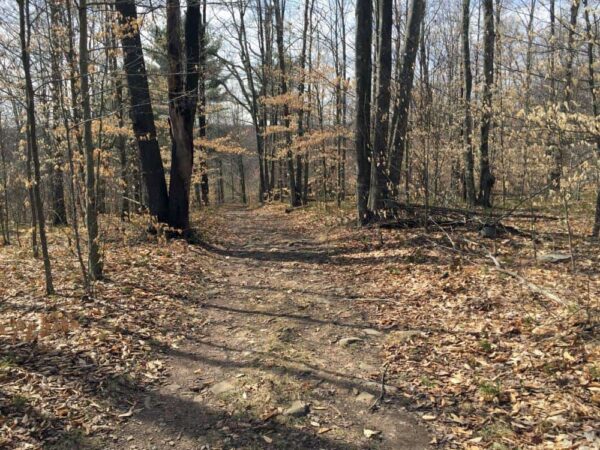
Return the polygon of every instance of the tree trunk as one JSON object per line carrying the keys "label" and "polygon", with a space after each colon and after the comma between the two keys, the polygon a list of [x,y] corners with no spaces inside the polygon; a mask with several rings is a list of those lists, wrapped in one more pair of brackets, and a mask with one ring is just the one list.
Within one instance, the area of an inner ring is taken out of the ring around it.
{"label": "tree trunk", "polygon": [[399,80],[398,92],[394,107],[394,112],[395,122],[393,125],[394,141],[390,147],[390,155],[388,159],[389,183],[391,187],[393,196],[397,195],[399,187],[403,153],[406,144],[410,101],[413,84],[414,74],[414,69],[419,43],[419,38],[421,27],[421,23],[425,13],[425,0],[412,0],[408,21],[405,42],[404,52]]}
{"label": "tree trunk", "polygon": [[373,151],[371,161],[370,184],[368,203],[368,208],[374,215],[378,215],[388,197],[387,156],[387,139],[389,124],[390,89],[392,62],[392,32],[393,0],[378,0],[378,11],[379,35],[377,51],[377,68],[378,72],[377,79],[374,132]]}
{"label": "tree trunk", "polygon": [[356,84],[355,139],[357,173],[357,210],[359,223],[364,224],[370,220],[368,209],[369,186],[370,180],[370,137],[371,79],[372,65],[371,61],[372,29],[372,0],[357,0],[356,7],[356,51],[355,62]]}
{"label": "tree trunk", "polygon": [[101,279],[103,270],[99,247],[97,213],[96,182],[94,162],[94,146],[92,132],[92,123],[89,88],[87,9],[87,0],[79,0],[79,17],[80,39],[79,47],[80,81],[84,132],[83,136],[85,160],[86,208],[86,221],[88,240],[88,275],[91,280]]}
{"label": "tree trunk", "polygon": [[124,67],[126,75],[131,106],[130,115],[134,133],[137,143],[142,174],[148,197],[148,207],[151,215],[155,217],[161,222],[167,222],[168,216],[168,197],[164,170],[159,148],[150,95],[140,35],[138,28],[139,24],[134,0],[116,0],[115,6],[120,15],[121,31],[121,41],[123,49]]}
{"label": "tree trunk", "polygon": [[[303,105],[298,112],[298,137],[301,139],[305,131],[304,114],[304,94],[306,83],[306,69],[307,53],[308,35],[310,22],[313,12],[314,0],[305,0],[304,19],[302,37],[302,46],[300,58],[300,81],[298,87],[298,93]],[[304,189],[302,189],[302,175],[303,163],[301,155],[297,155],[296,168],[297,168],[296,179],[299,185],[297,188],[300,202],[306,204],[307,200],[304,195]],[[303,168],[308,171],[308,165]]]}
{"label": "tree trunk", "polygon": [[44,212],[41,193],[41,180],[39,154],[37,142],[36,127],[34,92],[31,75],[30,66],[30,35],[29,4],[28,0],[18,0],[19,14],[19,32],[21,48],[21,56],[25,80],[25,87],[26,99],[28,146],[30,150],[34,171],[33,198],[35,205],[35,212],[39,231],[40,243],[42,251],[44,267],[46,290],[47,295],[54,294],[53,281],[45,227],[45,223]]}
{"label": "tree trunk", "polygon": [[[297,174],[294,167],[294,160],[291,148],[291,143],[290,118],[289,106],[286,101],[283,106],[283,124],[286,129],[285,134],[286,138],[287,154],[286,160],[287,164],[288,177],[290,194],[290,205],[293,207],[300,205],[300,197],[301,189],[300,189],[301,180],[297,178]],[[273,4],[276,18],[276,41],[278,52],[278,58],[280,74],[280,94],[285,97],[288,92],[284,42],[283,30],[284,32],[283,16],[284,12],[281,7],[280,0],[274,0]]]}
{"label": "tree trunk", "polygon": [[58,31],[61,24],[59,7],[55,1],[49,1],[50,17],[50,51],[52,80],[51,84],[52,102],[52,141],[51,148],[53,148],[51,166],[52,164],[51,176],[53,215],[52,221],[55,226],[67,225],[67,218],[64,189],[63,174],[63,159],[61,145],[61,139],[58,131],[61,112],[59,94],[60,96],[61,70],[61,53],[58,48],[60,40],[60,36]]}
{"label": "tree trunk", "polygon": [[[562,112],[567,112],[572,99],[573,89],[573,65],[575,57],[575,51],[574,47],[575,41],[577,22],[577,18],[580,4],[580,0],[571,0],[570,5],[570,18],[568,30],[568,36],[567,51],[565,67],[565,84],[563,101],[560,108]],[[563,132],[559,130],[559,145],[552,149],[553,165],[549,175],[549,182],[553,189],[559,191],[561,186],[561,182],[565,153],[565,148],[566,144],[563,137]]]}
{"label": "tree trunk", "polygon": [[[206,0],[202,0],[202,12],[200,20],[199,35],[200,54],[199,59],[199,70],[198,103],[198,136],[203,140],[206,136],[207,121],[206,110],[207,105],[206,90],[206,66],[207,58],[206,9]],[[201,147],[205,154],[200,154],[200,162],[199,167],[201,174],[200,182],[196,184],[195,189],[199,196],[204,200],[204,204],[208,205],[208,149]],[[198,205],[200,206],[201,202],[199,197]]]}
{"label": "tree trunk", "polygon": [[245,172],[243,159],[243,155],[239,154],[237,159],[238,165],[238,170],[240,186],[241,199],[243,204],[247,204],[246,184],[245,181]]}
{"label": "tree trunk", "polygon": [[169,189],[169,217],[168,222],[171,227],[181,231],[186,235],[189,231],[189,202],[193,161],[193,131],[198,95],[199,69],[198,71],[200,53],[199,45],[200,8],[198,0],[189,0],[186,10],[185,31],[185,71],[181,35],[180,0],[167,0],[167,51],[169,62],[169,74],[168,78],[169,94],[169,121],[172,144],[171,149],[171,165]]}
{"label": "tree trunk", "polygon": [[[592,32],[592,28],[591,23],[588,5],[588,0],[583,0],[585,20],[586,24],[587,52],[587,57],[589,81],[591,95],[592,111],[595,118],[600,117],[600,106],[598,103],[598,98],[596,92],[594,61],[594,46],[595,38]],[[600,233],[600,179],[598,182],[595,214],[595,218],[592,233],[592,237],[599,237]],[[599,166],[600,164],[600,136],[596,136],[596,150]]]}
{"label": "tree trunk", "polygon": [[479,192],[477,201],[479,205],[486,207],[491,207],[491,194],[495,179],[491,172],[489,157],[489,138],[492,125],[493,114],[492,107],[492,92],[494,76],[494,42],[495,38],[494,29],[494,25],[493,0],[483,0],[484,14],[484,62],[483,66],[484,74],[484,83],[482,97],[482,115],[481,132],[480,155],[480,179]]}
{"label": "tree trunk", "polygon": [[3,213],[1,219],[3,223],[3,227],[4,231],[3,240],[4,245],[10,245],[9,212],[9,203],[8,199],[9,195],[8,190],[8,173],[5,142],[4,129],[2,125],[1,114],[0,112],[0,159],[2,171],[3,193],[3,206],[4,204]]}
{"label": "tree trunk", "polygon": [[464,82],[464,124],[463,128],[464,150],[464,171],[465,193],[467,204],[472,207],[475,203],[474,160],[472,139],[473,121],[471,110],[471,101],[473,77],[472,75],[470,57],[470,0],[463,0],[462,23],[463,70]]}

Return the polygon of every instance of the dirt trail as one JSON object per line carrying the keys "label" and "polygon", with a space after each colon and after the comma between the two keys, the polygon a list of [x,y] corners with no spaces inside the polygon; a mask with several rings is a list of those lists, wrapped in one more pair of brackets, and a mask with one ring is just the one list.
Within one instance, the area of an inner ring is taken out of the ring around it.
{"label": "dirt trail", "polygon": [[[373,329],[351,299],[354,286],[335,284],[342,268],[327,260],[335,251],[324,236],[311,236],[298,233],[288,217],[282,213],[242,210],[225,210],[225,244],[204,247],[200,252],[212,265],[206,291],[196,294],[201,302],[197,317],[203,321],[197,335],[164,354],[170,376],[165,384],[141,395],[132,418],[104,445],[116,449],[250,449],[254,448],[325,449],[427,449],[429,435],[404,409],[401,395],[390,388],[381,407],[372,412],[370,408],[380,394],[380,384],[374,376],[383,370],[378,344],[385,338],[385,332]],[[365,429],[376,432],[372,438],[365,437]],[[361,338],[356,342],[345,345],[347,338]]]}

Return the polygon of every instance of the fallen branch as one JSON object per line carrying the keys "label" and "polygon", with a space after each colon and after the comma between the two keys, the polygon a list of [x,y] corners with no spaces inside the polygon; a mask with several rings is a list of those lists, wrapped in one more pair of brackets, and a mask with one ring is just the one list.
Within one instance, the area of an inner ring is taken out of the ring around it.
{"label": "fallen branch", "polygon": [[542,295],[551,300],[564,307],[568,306],[568,303],[555,294],[531,282],[521,275],[513,271],[503,268],[499,260],[488,251],[483,245],[465,238],[466,241],[476,245],[482,246],[486,251],[486,256],[493,261],[495,270],[510,276],[514,278],[533,292]]}

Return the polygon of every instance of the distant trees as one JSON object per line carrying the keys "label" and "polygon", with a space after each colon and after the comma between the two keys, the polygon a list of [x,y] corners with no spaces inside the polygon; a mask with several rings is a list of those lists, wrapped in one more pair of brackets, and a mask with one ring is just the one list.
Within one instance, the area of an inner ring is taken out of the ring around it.
{"label": "distant trees", "polygon": [[24,236],[35,257],[43,257],[51,279],[51,253],[47,231],[56,226],[65,227],[84,274],[92,280],[102,276],[101,244],[105,214],[117,213],[123,220],[145,210],[159,223],[190,234],[190,192],[199,206],[226,201],[281,201],[295,207],[312,203],[341,205],[353,194],[361,224],[404,212],[407,204],[489,208],[527,203],[529,207],[554,207],[565,199],[586,205],[591,235],[600,235],[598,55],[598,11],[590,0],[554,1],[528,0],[524,8],[510,8],[499,0],[428,0],[358,0],[354,8],[348,0],[306,1],[294,8],[280,0],[240,0],[208,3],[204,0],[171,0],[158,9],[143,1],[117,0],[105,5],[67,0],[18,0],[18,9],[1,6],[4,16],[0,49],[0,231],[2,244],[19,244]]}

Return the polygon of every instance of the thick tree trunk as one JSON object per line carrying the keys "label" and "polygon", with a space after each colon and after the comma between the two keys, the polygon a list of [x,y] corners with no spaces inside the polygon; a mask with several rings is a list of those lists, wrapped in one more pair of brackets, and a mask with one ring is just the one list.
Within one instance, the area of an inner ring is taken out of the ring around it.
{"label": "thick tree trunk", "polygon": [[189,0],[186,11],[185,30],[185,71],[181,37],[180,0],[167,0],[167,39],[169,66],[169,120],[172,143],[172,154],[169,189],[169,225],[185,234],[189,231],[189,202],[193,164],[193,127],[198,97],[199,65],[200,52],[199,47],[200,8],[198,0]]}
{"label": "thick tree trunk", "polygon": [[[206,88],[206,70],[207,58],[206,9],[206,0],[202,0],[202,12],[200,20],[199,35],[200,54],[199,57],[199,67],[198,106],[198,136],[202,139],[206,137],[207,129],[207,122],[206,109],[207,105]],[[204,204],[208,205],[208,148],[200,148],[205,151],[200,157],[200,181],[196,183],[195,189],[199,198],[198,204],[200,207],[201,199],[204,199]]]}
{"label": "thick tree trunk", "polygon": [[489,157],[489,140],[492,124],[493,115],[492,106],[492,92],[494,76],[494,42],[495,38],[494,29],[494,25],[493,0],[483,0],[485,29],[484,32],[484,62],[483,66],[484,74],[484,83],[482,97],[482,115],[481,132],[480,155],[480,177],[479,192],[477,200],[478,204],[485,207],[491,207],[491,195],[495,179],[491,172]]}
{"label": "thick tree trunk", "polygon": [[406,145],[410,102],[414,76],[414,70],[420,35],[421,25],[425,12],[425,0],[412,0],[407,27],[404,51],[399,82],[398,92],[394,106],[394,112],[395,122],[393,125],[393,132],[394,140],[390,148],[390,154],[388,160],[389,181],[392,191],[392,196],[398,195],[403,154]]}
{"label": "thick tree trunk", "polygon": [[371,160],[370,185],[368,204],[368,208],[374,215],[378,215],[388,197],[389,190],[388,185],[387,162],[387,139],[389,124],[390,90],[392,63],[392,32],[393,0],[378,0],[378,19],[380,32],[377,56],[378,83],[375,108],[373,152]]}
{"label": "thick tree trunk", "polygon": [[33,198],[35,206],[35,213],[39,230],[40,242],[43,257],[46,291],[48,295],[54,294],[54,290],[52,274],[45,227],[44,211],[41,193],[41,179],[39,155],[37,140],[34,96],[34,92],[31,75],[30,66],[30,37],[29,4],[28,0],[18,0],[20,32],[21,56],[25,80],[28,146],[31,153],[31,157],[33,164],[34,181],[33,188]]}
{"label": "thick tree trunk", "polygon": [[62,141],[58,132],[61,114],[59,97],[60,93],[61,73],[61,53],[58,47],[60,40],[60,36],[58,31],[61,24],[59,7],[55,1],[49,1],[50,15],[50,31],[51,35],[50,46],[51,67],[52,79],[51,86],[52,108],[52,138],[53,144],[51,177],[53,214],[52,221],[54,226],[62,226],[67,225],[67,218],[64,189],[63,170],[63,158],[61,145]]}
{"label": "thick tree trunk", "polygon": [[148,207],[151,214],[163,223],[167,222],[168,216],[168,197],[164,170],[159,148],[150,95],[148,82],[138,25],[137,13],[134,0],[116,0],[115,6],[120,15],[121,31],[121,40],[123,49],[124,67],[126,75],[131,106],[130,115],[134,133],[137,143],[142,174],[148,197]]}
{"label": "thick tree trunk", "polygon": [[464,172],[465,194],[467,204],[471,206],[475,204],[474,160],[472,139],[473,121],[471,110],[471,101],[473,78],[471,69],[470,54],[470,0],[463,0],[462,23],[463,70],[464,82],[463,93],[464,91],[464,122],[463,129],[464,151]]}
{"label": "thick tree trunk", "polygon": [[364,224],[370,220],[368,209],[368,202],[370,178],[370,140],[371,78],[372,64],[371,60],[372,22],[372,0],[357,0],[356,7],[356,54],[355,58],[356,90],[355,135],[355,141],[357,172],[357,210],[359,223]]}

